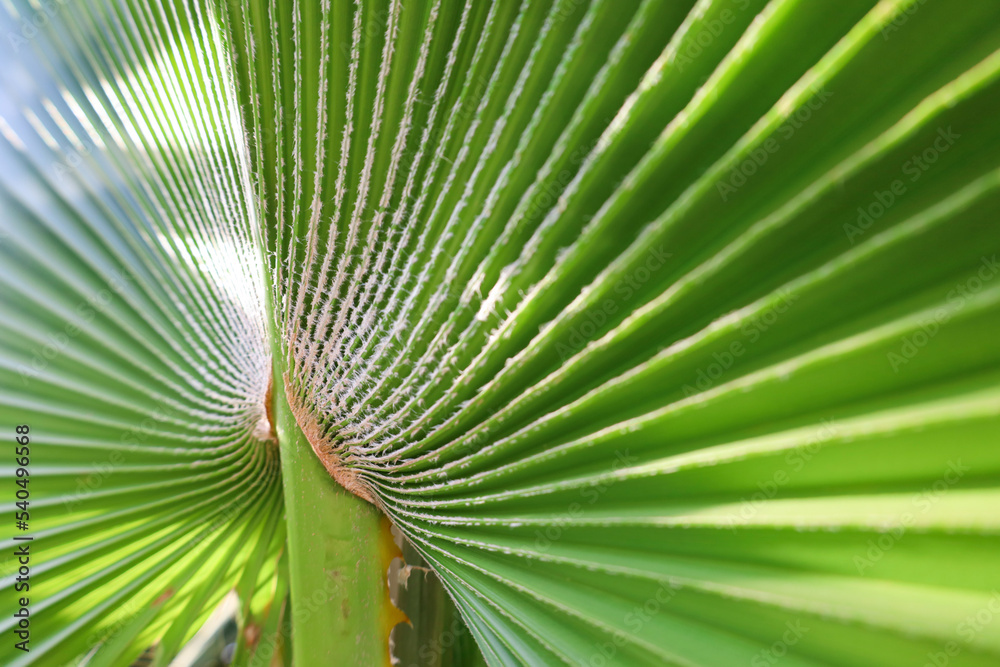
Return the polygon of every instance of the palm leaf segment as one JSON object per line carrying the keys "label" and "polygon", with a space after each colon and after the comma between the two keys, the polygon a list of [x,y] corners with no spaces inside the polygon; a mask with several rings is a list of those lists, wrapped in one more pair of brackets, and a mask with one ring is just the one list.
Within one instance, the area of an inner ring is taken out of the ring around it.
{"label": "palm leaf segment", "polygon": [[[122,626],[108,610],[133,619],[136,647],[161,636],[167,656],[221,592],[237,583],[247,602],[271,599],[282,534],[279,467],[264,406],[273,336],[289,402],[310,444],[339,482],[384,510],[437,571],[491,664],[918,664],[944,652],[953,664],[992,665],[1000,654],[1000,635],[983,620],[999,610],[997,567],[998,266],[1000,10],[992,3],[751,0],[544,2],[187,3],[161,6],[97,0],[63,6],[4,72],[3,129],[2,407],[5,423],[31,423],[39,445],[32,473],[38,544],[39,653],[55,661],[91,647],[81,628]],[[4,29],[20,34],[35,5],[7,4]],[[75,492],[107,459],[114,468],[95,489]],[[51,336],[63,341],[56,354],[32,366]],[[80,156],[76,167],[52,169],[68,155]]]}

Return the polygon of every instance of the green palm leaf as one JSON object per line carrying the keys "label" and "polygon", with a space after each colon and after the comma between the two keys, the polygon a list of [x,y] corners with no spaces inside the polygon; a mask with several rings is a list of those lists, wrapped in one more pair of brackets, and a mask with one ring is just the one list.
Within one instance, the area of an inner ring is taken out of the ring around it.
{"label": "green palm leaf", "polygon": [[[95,661],[127,663],[157,638],[164,658],[174,653],[227,590],[238,585],[249,611],[255,586],[274,576],[274,560],[283,540],[280,464],[263,407],[271,367],[265,337],[261,271],[239,137],[239,120],[226,89],[218,33],[179,29],[181,16],[163,9],[130,12],[96,3],[59,5],[46,30],[28,30],[41,14],[25,3],[4,13],[4,29],[17,53],[4,70],[3,122],[2,252],[2,420],[13,444],[15,424],[30,426],[30,523],[31,575],[24,595],[32,611],[30,652],[16,651],[11,640],[3,643],[4,664],[64,664],[100,645]],[[4,590],[13,592],[18,563],[5,557]],[[6,613],[1,627],[7,639],[20,619]],[[7,557],[21,544],[8,535],[2,547]],[[3,470],[14,477],[13,449]]]}
{"label": "green palm leaf", "polygon": [[[997,550],[1000,283],[996,283],[1000,201],[1000,7],[988,2],[746,0],[237,2],[91,0],[43,7],[12,0],[0,15],[14,55],[2,78],[0,422],[31,426],[32,652],[2,646],[5,664],[126,664],[150,645],[166,665],[230,589],[241,599],[238,664],[263,663],[291,646],[296,664],[379,664],[387,660],[386,515],[442,583],[489,664],[654,665],[992,665],[1000,658]],[[436,636],[449,612],[413,584],[422,603],[404,662],[476,661]],[[3,572],[9,590],[18,576],[13,559]],[[7,464],[12,497],[17,466]]]}

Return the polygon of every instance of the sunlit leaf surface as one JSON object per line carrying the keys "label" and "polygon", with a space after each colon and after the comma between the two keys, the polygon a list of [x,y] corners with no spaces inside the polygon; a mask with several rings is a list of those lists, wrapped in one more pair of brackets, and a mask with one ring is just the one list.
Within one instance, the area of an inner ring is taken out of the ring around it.
{"label": "sunlit leaf surface", "polygon": [[[384,511],[443,583],[490,665],[995,665],[1000,658],[1000,448],[1000,262],[1000,3],[974,0],[527,0],[523,2],[247,0],[4,2],[0,20],[8,45],[0,75],[0,417],[12,450],[16,423],[31,427],[32,652],[13,649],[14,616],[0,618],[3,664],[66,664],[93,652],[91,664],[125,664],[153,643],[164,665],[233,586],[256,629],[280,634],[288,585],[280,463],[267,408],[273,349],[298,426],[338,482]],[[16,465],[7,457],[3,495],[14,501]],[[12,590],[18,565],[8,558],[2,587]]]}

